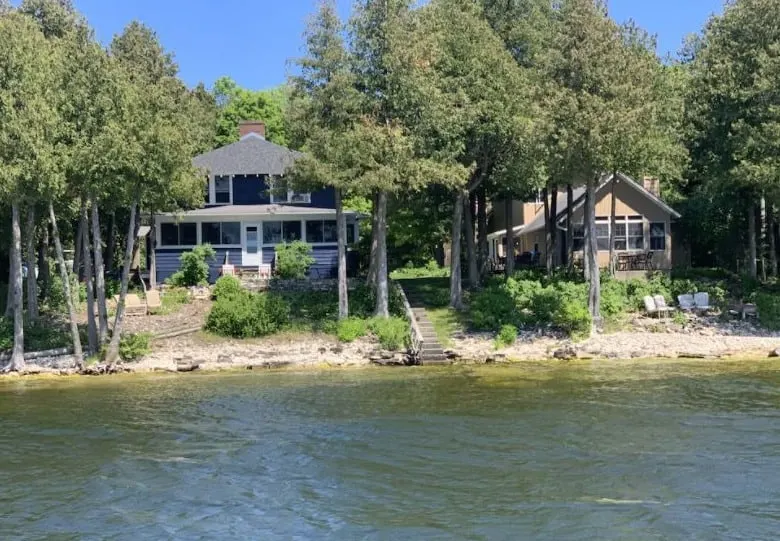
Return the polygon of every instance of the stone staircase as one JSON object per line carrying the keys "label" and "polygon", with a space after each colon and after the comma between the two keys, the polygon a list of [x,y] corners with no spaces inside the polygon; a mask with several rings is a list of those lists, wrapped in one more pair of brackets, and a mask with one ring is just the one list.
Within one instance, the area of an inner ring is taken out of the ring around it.
{"label": "stone staircase", "polygon": [[417,322],[423,337],[423,345],[419,355],[420,364],[425,365],[450,364],[450,361],[444,351],[442,346],[439,341],[434,327],[427,315],[425,308],[421,307],[416,307],[412,303],[412,311]]}

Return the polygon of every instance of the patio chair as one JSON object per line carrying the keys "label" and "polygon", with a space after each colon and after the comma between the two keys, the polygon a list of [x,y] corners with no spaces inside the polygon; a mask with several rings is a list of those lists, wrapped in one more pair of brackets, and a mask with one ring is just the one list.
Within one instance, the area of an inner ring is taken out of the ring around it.
{"label": "patio chair", "polygon": [[[125,315],[131,316],[140,315],[147,315],[147,305],[141,302],[139,295],[127,293],[125,300]],[[119,295],[115,295],[114,300],[118,307],[119,301]]]}
{"label": "patio chair", "polygon": [[660,314],[653,297],[648,295],[643,298],[645,309],[648,315],[651,316]]}
{"label": "patio chair", "polygon": [[710,311],[711,307],[709,303],[709,294],[706,292],[699,292],[694,295],[695,309],[699,311],[705,312]]}
{"label": "patio chair", "polygon": [[146,292],[146,303],[147,311],[157,310],[162,308],[162,304],[161,300],[160,291],[155,289],[151,289]]}
{"label": "patio chair", "polygon": [[270,279],[272,274],[272,268],[270,264],[260,264],[258,268],[258,274],[259,278],[264,279]]}
{"label": "patio chair", "polygon": [[678,296],[678,301],[680,309],[684,311],[693,311],[696,307],[695,299],[693,294],[684,294]]}
{"label": "patio chair", "polygon": [[662,295],[655,295],[653,298],[660,317],[662,315],[667,316],[674,311],[674,308],[667,305],[665,299]]}

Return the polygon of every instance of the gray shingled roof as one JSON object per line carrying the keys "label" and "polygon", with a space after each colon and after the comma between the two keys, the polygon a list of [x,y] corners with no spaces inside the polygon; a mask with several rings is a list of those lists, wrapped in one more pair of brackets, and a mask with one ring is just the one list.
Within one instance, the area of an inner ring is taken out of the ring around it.
{"label": "gray shingled roof", "polygon": [[[167,215],[184,216],[226,217],[233,216],[273,216],[278,215],[283,216],[298,215],[302,216],[311,215],[331,215],[335,216],[337,210],[329,208],[272,204],[266,204],[262,205],[230,205],[216,206],[184,212],[167,214]],[[353,211],[345,211],[345,215],[350,216],[354,216],[358,214]]]}
{"label": "gray shingled roof", "polygon": [[302,153],[294,151],[268,141],[255,134],[249,134],[237,142],[206,153],[193,158],[193,164],[197,167],[205,169],[212,175],[253,175],[260,174],[279,175],[284,174],[286,170]]}

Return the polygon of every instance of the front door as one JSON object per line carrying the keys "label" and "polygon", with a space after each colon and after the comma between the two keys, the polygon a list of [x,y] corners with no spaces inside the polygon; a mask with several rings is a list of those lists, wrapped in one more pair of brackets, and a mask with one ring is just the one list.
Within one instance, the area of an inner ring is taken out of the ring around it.
{"label": "front door", "polygon": [[242,266],[257,266],[262,264],[262,256],[261,239],[262,229],[261,224],[244,224],[244,236],[243,251]]}

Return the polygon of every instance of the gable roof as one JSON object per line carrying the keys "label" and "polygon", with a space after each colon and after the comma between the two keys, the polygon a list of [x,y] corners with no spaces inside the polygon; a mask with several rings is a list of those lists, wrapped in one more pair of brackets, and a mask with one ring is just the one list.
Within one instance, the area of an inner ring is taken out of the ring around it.
{"label": "gable roof", "polygon": [[206,169],[211,175],[253,175],[260,174],[279,175],[284,174],[287,168],[293,164],[296,159],[303,155],[299,152],[294,151],[268,141],[256,134],[250,133],[237,142],[197,156],[192,160],[195,167]]}
{"label": "gable roof", "polygon": [[[618,179],[626,185],[634,189],[675,218],[681,218],[680,214],[669,206],[658,197],[646,189],[631,177],[622,173],[617,173]],[[545,221],[544,212],[540,212],[522,231],[521,234],[529,234],[544,229],[545,225]],[[566,193],[558,193],[557,204],[558,214],[556,218],[558,222],[565,217],[568,205],[568,198]],[[586,187],[579,187],[574,189],[573,194],[573,199],[572,212],[576,210],[584,204]],[[603,189],[612,182],[615,175],[611,174],[605,174],[601,179],[596,190],[597,193]]]}

